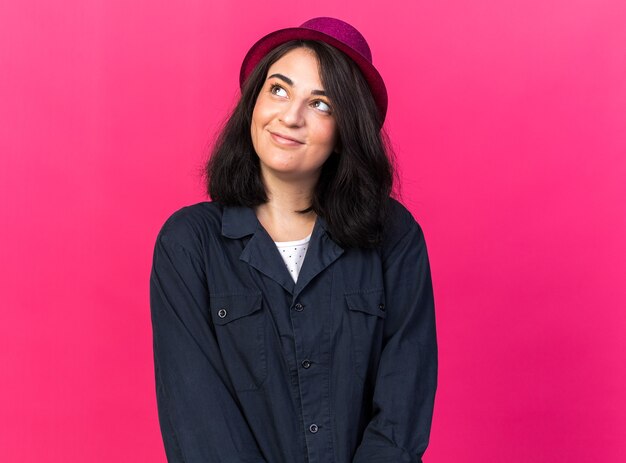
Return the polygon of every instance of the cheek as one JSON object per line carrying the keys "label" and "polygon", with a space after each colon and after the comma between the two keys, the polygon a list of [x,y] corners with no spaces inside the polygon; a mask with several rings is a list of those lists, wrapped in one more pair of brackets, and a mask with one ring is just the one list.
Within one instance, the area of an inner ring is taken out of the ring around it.
{"label": "cheek", "polygon": [[259,125],[265,122],[271,118],[273,110],[273,106],[271,102],[267,101],[265,95],[260,95],[257,100],[253,112],[253,120],[256,120]]}
{"label": "cheek", "polygon": [[318,133],[318,139],[322,143],[326,145],[334,146],[336,142],[337,138],[337,134],[336,123],[332,122],[333,123],[328,123],[321,127]]}
{"label": "cheek", "polygon": [[250,129],[250,134],[253,145],[256,146],[257,140],[257,132],[256,124],[254,118],[253,118]]}
{"label": "cheek", "polygon": [[251,138],[255,144],[260,135],[263,129],[264,125],[263,120],[259,111],[256,106],[252,114],[251,129]]}
{"label": "cheek", "polygon": [[258,128],[262,115],[262,106],[260,100],[260,96],[253,109],[252,116],[252,126],[257,126]]}

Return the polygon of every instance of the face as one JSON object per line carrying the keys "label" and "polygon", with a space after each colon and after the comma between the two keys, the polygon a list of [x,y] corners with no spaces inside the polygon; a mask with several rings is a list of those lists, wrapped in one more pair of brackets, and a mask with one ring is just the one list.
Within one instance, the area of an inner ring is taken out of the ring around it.
{"label": "face", "polygon": [[305,48],[295,48],[286,53],[269,68],[266,80],[257,98],[252,117],[251,135],[254,148],[260,160],[261,171],[264,178],[271,174],[285,180],[316,181],[323,165],[334,149],[337,137],[337,127],[330,100],[325,96],[318,70],[317,58],[313,51]]}

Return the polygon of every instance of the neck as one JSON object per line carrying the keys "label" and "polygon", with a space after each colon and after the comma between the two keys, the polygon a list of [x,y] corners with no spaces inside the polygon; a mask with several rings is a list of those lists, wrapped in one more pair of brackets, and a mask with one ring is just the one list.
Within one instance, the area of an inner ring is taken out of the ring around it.
{"label": "neck", "polygon": [[267,202],[254,208],[258,219],[275,241],[289,241],[303,238],[311,232],[317,216],[313,211],[303,214],[294,211],[309,208],[311,202],[314,183],[302,181],[295,182],[267,176],[264,180],[268,196]]}
{"label": "neck", "polygon": [[295,179],[291,177],[288,178],[264,172],[262,176],[264,185],[266,189],[268,197],[268,201],[266,205],[280,215],[299,214],[293,211],[307,209],[311,204],[314,189],[320,175],[312,177]]}

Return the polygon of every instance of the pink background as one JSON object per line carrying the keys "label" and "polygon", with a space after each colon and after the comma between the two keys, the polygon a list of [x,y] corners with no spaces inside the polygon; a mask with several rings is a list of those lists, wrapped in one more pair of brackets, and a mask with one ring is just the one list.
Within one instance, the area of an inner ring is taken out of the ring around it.
{"label": "pink background", "polygon": [[425,463],[476,462],[626,462],[626,3],[622,0],[471,0],[378,2],[322,0],[312,2],[187,2],[99,0],[0,2],[0,234],[0,462],[164,462],[154,389],[148,283],[154,238],[164,220],[177,208],[205,199],[199,173],[208,143],[238,95],[238,67],[249,46],[264,33],[322,15],[338,16],[352,23],[366,35],[391,96],[387,127],[397,149],[405,201],[426,232],[434,280],[440,350],[440,377],[431,440]]}

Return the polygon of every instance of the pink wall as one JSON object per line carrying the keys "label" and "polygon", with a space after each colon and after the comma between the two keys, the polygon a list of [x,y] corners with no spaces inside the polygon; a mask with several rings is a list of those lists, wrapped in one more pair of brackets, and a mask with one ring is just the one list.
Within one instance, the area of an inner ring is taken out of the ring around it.
{"label": "pink wall", "polygon": [[160,225],[176,208],[205,199],[198,175],[205,145],[237,96],[238,67],[248,47],[264,33],[320,15],[340,16],[358,27],[371,42],[375,62],[388,83],[390,99],[387,127],[397,147],[405,201],[423,226],[428,241],[436,295],[440,352],[440,378],[431,442],[425,461],[430,463],[471,462],[626,462],[626,207],[626,3],[621,0],[490,0],[427,2],[316,1],[266,5],[259,2],[65,1],[26,0],[0,3],[0,212],[2,217],[0,257],[0,462],[164,462],[155,404],[148,295],[148,279],[153,242]]}

